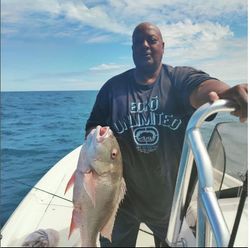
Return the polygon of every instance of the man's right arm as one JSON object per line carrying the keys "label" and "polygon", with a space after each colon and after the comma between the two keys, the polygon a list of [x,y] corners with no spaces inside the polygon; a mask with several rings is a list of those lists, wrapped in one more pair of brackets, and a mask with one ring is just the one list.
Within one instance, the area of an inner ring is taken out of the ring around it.
{"label": "man's right arm", "polygon": [[246,120],[248,115],[248,85],[246,84],[240,84],[230,88],[227,84],[218,80],[209,80],[205,81],[195,89],[192,93],[190,97],[190,101],[193,107],[197,108],[203,104],[207,102],[213,102],[219,99],[228,99],[234,101],[237,107],[236,110],[232,114],[238,117],[239,117],[242,122]]}

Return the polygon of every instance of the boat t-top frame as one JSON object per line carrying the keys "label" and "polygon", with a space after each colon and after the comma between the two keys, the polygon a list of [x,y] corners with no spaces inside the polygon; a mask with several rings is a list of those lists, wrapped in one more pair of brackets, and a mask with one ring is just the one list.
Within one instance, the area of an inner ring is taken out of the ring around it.
{"label": "boat t-top frame", "polygon": [[188,186],[190,182],[192,168],[194,158],[196,163],[198,174],[198,205],[196,237],[196,246],[201,247],[211,246],[211,231],[214,236],[218,247],[224,247],[228,246],[230,238],[230,233],[227,225],[219,205],[213,186],[214,181],[213,174],[213,167],[205,145],[202,138],[200,130],[201,126],[209,116],[219,112],[231,112],[235,110],[233,102],[226,100],[219,100],[212,103],[207,103],[200,107],[192,116],[188,124],[186,131],[182,152],[175,190],[166,240],[170,246],[177,246],[179,233],[182,225],[185,208],[185,204],[187,196]]}

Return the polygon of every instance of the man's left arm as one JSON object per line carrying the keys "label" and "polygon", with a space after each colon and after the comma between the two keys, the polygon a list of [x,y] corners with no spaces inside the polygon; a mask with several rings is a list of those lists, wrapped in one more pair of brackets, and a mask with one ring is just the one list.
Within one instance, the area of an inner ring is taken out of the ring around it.
{"label": "man's left arm", "polygon": [[197,108],[207,102],[213,102],[219,99],[228,99],[234,101],[236,104],[236,110],[232,114],[239,117],[241,122],[245,121],[247,119],[248,109],[248,84],[240,84],[233,87],[228,86],[227,84],[221,81],[214,79],[210,79],[203,82],[198,86],[194,89],[190,96],[190,102],[193,107]]}

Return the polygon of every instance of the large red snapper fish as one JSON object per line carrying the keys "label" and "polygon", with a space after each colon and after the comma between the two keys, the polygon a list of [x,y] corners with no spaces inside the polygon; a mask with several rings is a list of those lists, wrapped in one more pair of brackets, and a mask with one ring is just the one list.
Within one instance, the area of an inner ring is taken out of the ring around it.
{"label": "large red snapper fish", "polygon": [[98,126],[91,131],[81,149],[79,158],[76,170],[68,183],[65,192],[74,184],[73,193],[73,203],[74,207],[70,226],[69,237],[75,228],[80,228],[81,244],[84,247],[92,247],[96,246],[97,237],[99,232],[111,241],[111,236],[115,218],[119,205],[125,194],[125,183],[123,177],[123,170],[121,152],[117,141],[112,131],[109,127],[104,127]]}

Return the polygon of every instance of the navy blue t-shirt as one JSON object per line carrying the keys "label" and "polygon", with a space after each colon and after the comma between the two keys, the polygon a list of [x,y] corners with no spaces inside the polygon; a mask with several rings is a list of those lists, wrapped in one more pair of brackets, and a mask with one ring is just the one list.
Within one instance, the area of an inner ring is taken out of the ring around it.
{"label": "navy blue t-shirt", "polygon": [[116,136],[120,146],[122,154],[124,169],[124,174],[127,190],[125,201],[130,201],[134,206],[137,215],[142,221],[156,223],[166,223],[169,218],[176,179],[185,131],[188,121],[194,110],[189,102],[189,97],[191,93],[200,83],[211,78],[208,74],[190,67],[174,67],[167,65],[163,65],[160,73],[155,83],[148,85],[143,85],[136,83],[134,76],[134,68],[112,78],[106,82],[99,92],[92,111],[86,126],[86,130],[97,125],[110,126]]}

